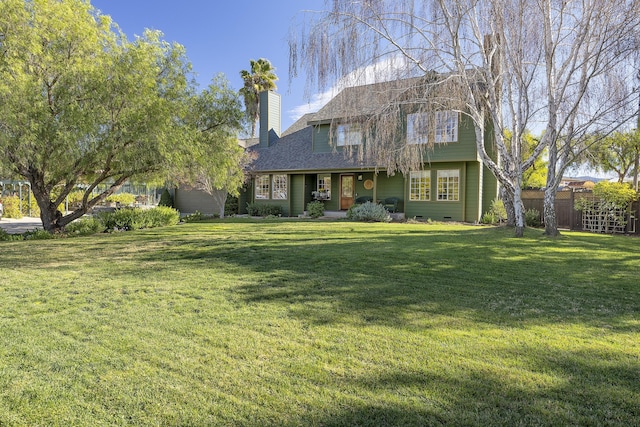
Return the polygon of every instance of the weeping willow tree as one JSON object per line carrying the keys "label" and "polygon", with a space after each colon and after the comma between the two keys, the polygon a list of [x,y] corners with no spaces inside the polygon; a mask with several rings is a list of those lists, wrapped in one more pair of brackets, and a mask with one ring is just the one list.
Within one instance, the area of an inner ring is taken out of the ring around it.
{"label": "weeping willow tree", "polygon": [[[420,147],[403,146],[398,113],[399,109],[418,109],[425,112],[451,110],[468,117],[474,125],[479,156],[500,182],[517,236],[524,235],[524,209],[521,196],[523,175],[547,149],[549,158],[545,205],[545,223],[549,234],[558,234],[553,203],[560,177],[577,152],[585,148],[583,135],[597,133],[605,134],[622,125],[631,115],[629,107],[637,93],[633,88],[633,56],[638,45],[636,38],[640,28],[640,3],[635,1],[583,0],[579,1],[555,0],[422,0],[370,1],[336,0],[326,2],[327,11],[305,15],[299,31],[290,37],[290,75],[296,76],[301,65],[308,69],[309,84],[322,90],[338,81],[344,84],[370,73],[390,80],[413,78],[414,99],[400,97],[392,88],[376,94],[380,101],[372,112],[353,109],[347,116],[359,119],[369,138],[361,156],[373,156],[392,171],[419,168],[429,150],[428,144]],[[540,143],[530,152],[524,151],[527,129],[539,129],[542,134]],[[493,157],[484,138],[491,134]],[[344,112],[350,111],[349,101],[345,100]]]}

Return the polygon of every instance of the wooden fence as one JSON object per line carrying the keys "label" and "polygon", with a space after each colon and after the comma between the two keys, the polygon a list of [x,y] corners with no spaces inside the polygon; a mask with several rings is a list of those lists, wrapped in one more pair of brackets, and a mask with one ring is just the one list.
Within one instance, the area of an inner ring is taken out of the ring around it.
{"label": "wooden fence", "polygon": [[[578,199],[582,197],[591,197],[591,191],[560,191],[556,193],[555,209],[559,228],[574,230],[582,230],[586,229],[583,225],[583,213],[575,209],[575,204]],[[540,190],[523,190],[522,197],[524,203],[525,209],[536,209],[540,214],[542,224],[543,222],[544,191]],[[640,203],[635,201],[632,205],[625,232],[631,234],[640,234]]]}

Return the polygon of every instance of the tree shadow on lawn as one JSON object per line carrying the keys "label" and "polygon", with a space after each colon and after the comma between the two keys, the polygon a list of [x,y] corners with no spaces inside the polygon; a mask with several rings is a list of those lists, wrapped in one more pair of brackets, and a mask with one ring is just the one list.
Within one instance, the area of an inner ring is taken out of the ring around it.
{"label": "tree shadow on lawn", "polygon": [[[274,223],[271,227],[248,228],[246,233],[203,233],[201,228],[179,228],[167,235],[167,231],[150,231],[87,240],[30,242],[40,244],[4,254],[0,262],[5,268],[57,271],[79,269],[107,261],[113,266],[109,277],[151,277],[159,273],[167,275],[179,265],[183,276],[196,269],[215,283],[219,275],[231,276],[238,271],[238,281],[228,289],[228,299],[243,304],[278,304],[305,322],[321,324],[349,321],[386,324],[396,327],[418,317],[436,314],[462,317],[489,323],[518,326],[525,322],[578,321],[637,332],[637,325],[627,322],[640,311],[640,291],[632,269],[640,263],[624,240],[577,234],[569,238],[547,239],[534,229],[523,239],[512,238],[510,229],[479,228],[446,231],[412,228],[381,229],[375,233],[357,226],[333,230],[329,225],[319,229],[318,225],[285,229]],[[607,257],[589,257],[589,251],[604,251]],[[594,278],[606,278],[607,282],[598,282]],[[51,257],[49,246],[56,249]]]}
{"label": "tree shadow on lawn", "polygon": [[554,426],[577,425],[605,425],[620,426],[635,425],[640,414],[640,384],[637,380],[639,372],[637,365],[616,363],[614,354],[599,362],[590,355],[579,351],[550,351],[545,348],[529,347],[509,356],[517,357],[522,366],[521,370],[529,370],[539,376],[554,374],[554,380],[546,383],[543,379],[514,381],[507,372],[491,371],[480,364],[473,365],[465,370],[433,368],[427,359],[423,368],[418,371],[395,371],[387,374],[371,373],[364,376],[347,378],[344,387],[362,396],[388,394],[396,398],[358,400],[338,406],[336,412],[320,415],[316,411],[302,416],[302,421],[291,425],[355,426],[492,425],[543,425]]}
{"label": "tree shadow on lawn", "polygon": [[[602,329],[602,334],[637,333],[640,326],[636,322],[640,301],[637,279],[629,268],[639,263],[636,254],[622,255],[629,247],[615,242],[609,258],[586,258],[585,251],[601,248],[596,237],[541,240],[537,237],[524,239],[498,238],[492,228],[441,232],[408,230],[404,232],[372,233],[318,233],[302,231],[304,237],[275,229],[271,232],[239,239],[198,233],[166,239],[166,233],[142,233],[135,236],[107,236],[110,241],[78,240],[68,254],[85,254],[82,265],[109,260],[114,262],[113,279],[130,276],[151,277],[160,269],[169,273],[179,265],[186,271],[198,268],[211,283],[238,270],[237,284],[224,288],[228,299],[239,305],[278,305],[304,325],[339,325],[348,323],[420,330],[439,326],[435,319],[453,322],[445,327],[462,330],[472,322],[475,328],[508,328],[578,322]],[[407,372],[399,365],[389,365],[364,375],[353,373],[336,379],[338,392],[350,390],[345,402],[330,395],[322,408],[317,402],[290,415],[291,425],[361,426],[404,425],[489,425],[498,421],[505,425],[632,425],[639,415],[640,373],[629,352],[622,354],[601,350],[596,357],[583,348],[550,348],[534,343],[503,343],[497,339],[491,350],[503,352],[497,360],[483,359],[483,355],[462,354],[474,360],[461,366],[432,366],[425,356],[424,365]],[[52,259],[40,265],[36,261],[50,248],[66,251],[59,243],[46,241],[42,246],[32,246],[26,261],[17,254],[9,254],[0,261],[1,267],[41,269],[40,273],[56,274],[58,270],[78,268],[78,261]],[[537,378],[528,383],[518,378],[500,376],[500,372],[513,375],[515,371],[529,371]],[[592,277],[609,277],[606,283],[596,283]],[[114,239],[121,244],[121,251],[113,252]],[[499,367],[503,361],[512,361],[515,366]]]}
{"label": "tree shadow on lawn", "polygon": [[[280,304],[304,321],[321,324],[346,321],[357,316],[364,322],[373,322],[397,326],[403,322],[408,313],[455,315],[491,323],[518,326],[523,322],[578,321],[620,327],[630,327],[626,322],[616,324],[617,319],[633,318],[640,309],[639,292],[628,266],[639,263],[634,255],[621,256],[617,252],[607,259],[590,258],[584,253],[595,240],[587,240],[577,248],[575,239],[495,239],[496,230],[482,228],[447,232],[418,231],[379,233],[372,238],[370,233],[317,233],[309,232],[306,239],[297,234],[281,233],[276,229],[253,240],[249,235],[243,241],[205,238],[173,241],[160,251],[141,255],[144,262],[173,261],[199,269],[214,265],[233,266],[243,272],[236,285],[229,290],[229,298],[240,303]],[[616,277],[620,279],[598,284],[593,277]],[[211,273],[213,281],[218,271],[214,268]],[[272,240],[266,234],[279,235]]]}

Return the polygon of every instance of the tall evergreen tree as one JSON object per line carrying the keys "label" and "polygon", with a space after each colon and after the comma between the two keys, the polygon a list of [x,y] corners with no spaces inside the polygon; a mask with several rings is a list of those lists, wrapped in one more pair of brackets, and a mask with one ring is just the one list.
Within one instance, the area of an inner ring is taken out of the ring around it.
{"label": "tall evergreen tree", "polygon": [[244,82],[244,86],[240,89],[240,93],[244,100],[246,117],[251,126],[251,136],[255,138],[256,127],[259,117],[259,92],[275,90],[277,88],[275,83],[278,79],[275,73],[275,69],[269,60],[261,58],[257,60],[250,60],[250,70],[241,70],[240,75]]}

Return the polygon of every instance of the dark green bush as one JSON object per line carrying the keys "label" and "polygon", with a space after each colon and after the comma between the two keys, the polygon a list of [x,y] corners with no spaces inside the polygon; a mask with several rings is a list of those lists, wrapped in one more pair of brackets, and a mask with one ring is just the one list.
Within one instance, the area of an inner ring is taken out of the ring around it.
{"label": "dark green bush", "polygon": [[318,218],[324,215],[324,204],[320,201],[312,201],[307,204],[307,212],[310,217],[314,218]]}
{"label": "dark green bush", "polygon": [[160,200],[159,201],[158,206],[162,206],[174,208],[174,202],[173,198],[169,192],[167,188],[165,188],[161,194]]}
{"label": "dark green bush", "polygon": [[23,232],[22,236],[24,240],[44,240],[53,239],[59,237],[64,237],[63,235],[57,234],[53,234],[49,232],[42,229],[34,229],[34,230]]}
{"label": "dark green bush", "polygon": [[489,212],[486,213],[482,215],[481,222],[483,224],[496,224],[498,221],[493,213]]}
{"label": "dark green bush", "polygon": [[99,214],[99,218],[104,224],[106,230],[112,231],[126,231],[147,228],[159,227],[177,224],[180,219],[179,212],[172,208],[164,206],[159,206],[152,209],[141,209],[137,208],[133,209],[128,208],[118,209],[113,212],[104,212]]}
{"label": "dark green bush", "polygon": [[20,234],[10,234],[6,232],[6,230],[0,228],[0,241],[11,241],[22,240],[25,238]]}
{"label": "dark green bush", "polygon": [[266,217],[271,215],[276,217],[282,215],[282,210],[281,206],[275,205],[266,204],[258,203],[247,203],[247,211],[250,216],[259,216]]}
{"label": "dark green bush", "polygon": [[507,220],[507,214],[506,209],[502,200],[498,199],[493,199],[490,210],[486,213],[485,213],[481,219],[481,223],[486,224],[501,224]]}
{"label": "dark green bush", "polygon": [[180,220],[180,216],[179,212],[175,209],[170,207],[164,206],[159,206],[152,209],[142,210],[144,214],[147,218],[147,227],[151,228],[158,227],[170,226],[178,224]]}
{"label": "dark green bush", "polygon": [[65,228],[66,233],[70,236],[84,236],[96,234],[104,231],[105,227],[104,223],[97,217],[83,217],[67,225]]}
{"label": "dark green bush", "polygon": [[239,213],[239,202],[238,197],[228,195],[226,199],[225,204],[224,212],[225,216],[229,216],[236,215]]}
{"label": "dark green bush", "polygon": [[542,224],[540,213],[537,209],[529,209],[525,211],[525,222],[526,226],[531,227],[540,227]]}

